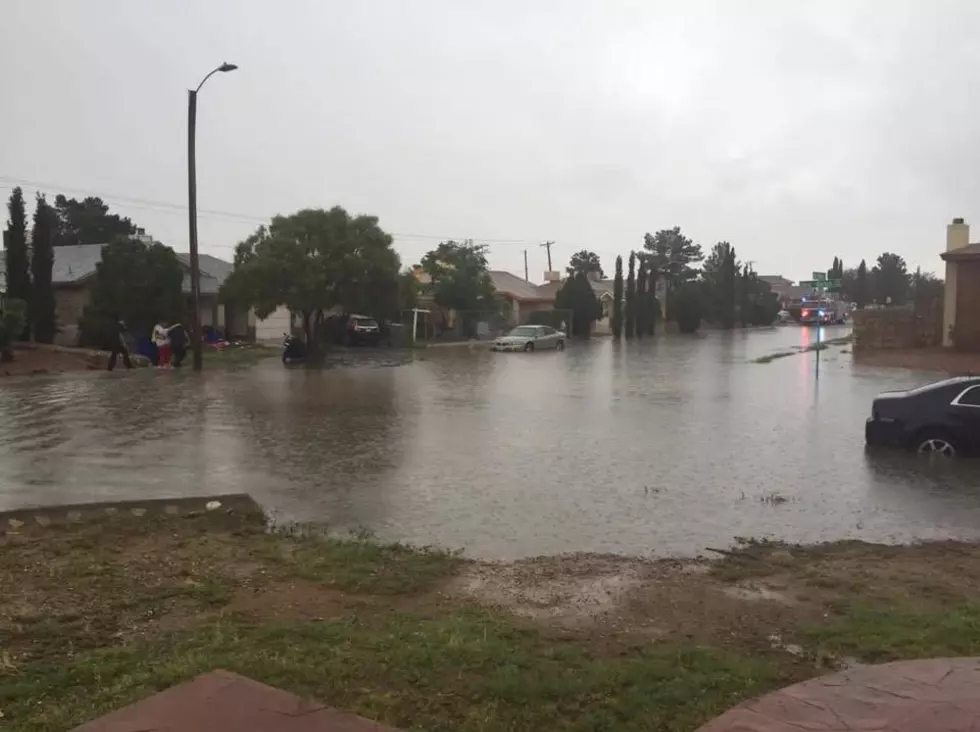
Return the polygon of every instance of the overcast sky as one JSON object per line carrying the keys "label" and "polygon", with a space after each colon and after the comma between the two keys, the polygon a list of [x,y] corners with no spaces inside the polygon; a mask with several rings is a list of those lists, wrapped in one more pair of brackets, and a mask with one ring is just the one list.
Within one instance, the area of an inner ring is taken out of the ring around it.
{"label": "overcast sky", "polygon": [[847,267],[891,249],[925,270],[939,270],[947,222],[956,215],[980,225],[980,2],[755,0],[681,1],[554,0],[474,2],[466,0],[262,0],[2,0],[0,24],[0,195],[21,182],[26,191],[99,196],[177,251],[186,251],[186,91],[223,60],[239,64],[238,72],[213,77],[201,92],[198,120],[198,198],[202,251],[231,259],[234,244],[273,214],[334,205],[379,216],[407,266],[445,237],[489,242],[491,266],[523,274],[523,249],[527,246],[532,279],[540,281],[547,260],[538,243],[551,238],[556,269],[582,247],[597,251],[610,273],[615,255],[641,246],[643,233],[677,225],[706,248],[726,239],[762,273],[804,278],[840,254]]}

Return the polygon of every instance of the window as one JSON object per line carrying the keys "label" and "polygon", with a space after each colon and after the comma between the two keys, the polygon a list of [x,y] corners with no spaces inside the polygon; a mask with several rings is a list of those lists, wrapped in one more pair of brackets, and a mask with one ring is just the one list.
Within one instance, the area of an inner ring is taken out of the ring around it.
{"label": "window", "polygon": [[954,404],[961,406],[980,407],[980,386],[973,386],[963,392],[954,400]]}

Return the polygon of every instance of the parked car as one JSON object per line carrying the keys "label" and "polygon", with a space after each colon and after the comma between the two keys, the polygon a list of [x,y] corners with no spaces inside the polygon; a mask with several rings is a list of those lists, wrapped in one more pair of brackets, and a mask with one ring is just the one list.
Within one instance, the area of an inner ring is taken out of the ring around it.
{"label": "parked car", "polygon": [[375,319],[364,316],[356,315],[351,315],[348,320],[347,327],[347,342],[351,345],[368,345],[373,346],[378,344],[381,338],[381,330],[379,324]]}
{"label": "parked car", "polygon": [[873,401],[871,417],[867,420],[865,429],[866,443],[870,446],[882,446],[906,449],[920,454],[947,458],[980,454],[980,377],[967,376],[948,379],[909,390],[882,393]]}
{"label": "parked car", "polygon": [[566,337],[565,333],[544,325],[523,325],[515,328],[506,335],[495,339],[490,346],[492,351],[522,351],[531,352],[541,349],[555,349],[559,351],[564,350]]}

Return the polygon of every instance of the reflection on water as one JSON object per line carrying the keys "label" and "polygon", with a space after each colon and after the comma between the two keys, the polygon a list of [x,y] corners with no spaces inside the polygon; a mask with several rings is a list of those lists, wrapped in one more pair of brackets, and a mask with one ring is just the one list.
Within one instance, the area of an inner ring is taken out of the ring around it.
{"label": "reflection on water", "polygon": [[[471,555],[503,558],[569,551],[687,554],[731,542],[733,536],[768,536],[807,542],[848,537],[890,541],[980,535],[980,474],[976,465],[930,466],[903,454],[865,455],[863,423],[876,392],[927,381],[928,376],[855,367],[839,347],[820,353],[805,353],[762,364],[751,362],[765,354],[808,347],[817,331],[796,327],[619,344],[607,340],[575,345],[563,353],[497,354],[466,349],[433,349],[407,365],[389,369],[371,366],[315,371],[285,369],[275,361],[237,372],[91,374],[51,380],[7,380],[0,392],[0,508],[121,498],[248,492],[285,519],[316,520],[341,530],[365,527],[384,538],[466,549]],[[847,333],[830,327],[823,338]],[[775,492],[786,502],[763,501]]]}

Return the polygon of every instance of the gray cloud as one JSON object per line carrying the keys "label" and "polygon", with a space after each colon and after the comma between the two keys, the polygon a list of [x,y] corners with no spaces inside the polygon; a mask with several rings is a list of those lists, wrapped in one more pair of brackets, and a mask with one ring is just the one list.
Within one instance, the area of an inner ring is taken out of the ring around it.
{"label": "gray cloud", "polygon": [[599,251],[608,270],[614,256],[639,246],[643,232],[678,225],[706,246],[725,238],[761,270],[801,278],[839,254],[849,265],[890,248],[927,270],[939,270],[944,224],[955,214],[980,223],[979,147],[976,142],[980,49],[972,38],[980,7],[967,1],[786,3],[779,0],[597,3],[580,0],[484,4],[438,1],[309,2],[96,0],[6,0],[0,35],[0,140],[0,187],[22,180],[44,183],[48,192],[98,193],[176,249],[186,248],[186,90],[224,58],[239,64],[240,72],[212,79],[201,95],[199,118],[199,198],[202,247],[229,258],[234,244],[272,213],[336,204],[380,216],[407,264],[418,260],[439,236],[494,239],[491,264],[520,273],[527,245],[534,274],[544,269],[543,239],[554,239],[557,264],[583,246]]}

